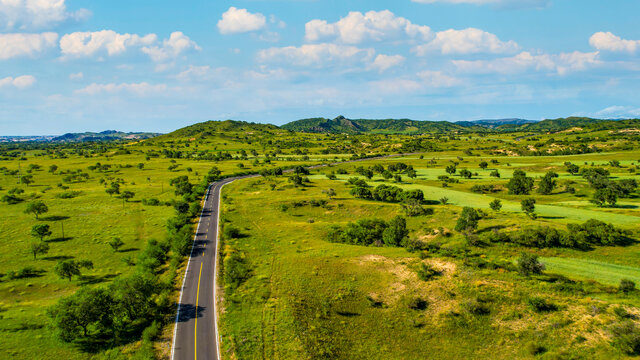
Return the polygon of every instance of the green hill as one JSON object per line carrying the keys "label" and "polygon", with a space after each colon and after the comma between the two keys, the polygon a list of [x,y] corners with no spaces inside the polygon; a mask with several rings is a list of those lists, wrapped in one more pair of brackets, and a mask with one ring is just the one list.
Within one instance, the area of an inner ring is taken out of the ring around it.
{"label": "green hill", "polygon": [[251,123],[242,121],[228,120],[223,121],[208,121],[188,126],[174,131],[160,137],[160,139],[173,138],[207,137],[226,132],[261,132],[270,132],[280,130],[277,126],[269,124]]}
{"label": "green hill", "polygon": [[383,119],[379,120],[359,119],[348,119],[342,116],[340,116],[334,119],[318,118],[303,119],[291,122],[282,126],[283,129],[299,132],[326,133],[370,133],[393,134],[416,134],[430,132],[444,132],[442,133],[456,132],[483,131],[484,129],[475,126],[469,127],[462,126],[454,123],[443,121],[436,122],[432,121],[419,121],[407,119]]}
{"label": "green hill", "polygon": [[636,127],[640,126],[640,119],[620,120],[607,120],[582,117],[569,117],[567,118],[549,119],[538,122],[519,125],[513,124],[508,124],[496,127],[497,131],[526,131],[542,133],[547,132],[553,133],[567,130],[575,128],[579,128],[583,130],[592,131],[622,129],[630,127]]}

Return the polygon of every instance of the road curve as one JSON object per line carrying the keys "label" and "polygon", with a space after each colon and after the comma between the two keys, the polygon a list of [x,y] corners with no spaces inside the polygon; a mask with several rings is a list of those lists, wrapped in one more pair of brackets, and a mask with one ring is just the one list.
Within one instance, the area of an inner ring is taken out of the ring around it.
{"label": "road curve", "polygon": [[[175,322],[174,333],[171,351],[171,360],[195,360],[199,359],[216,360],[221,360],[217,322],[216,293],[218,238],[220,203],[220,195],[223,186],[236,180],[261,176],[259,175],[247,175],[221,180],[210,185],[205,196],[203,207],[183,281]],[[412,154],[396,154],[385,156],[354,160],[329,164],[334,165],[408,155]],[[315,169],[328,166],[326,163],[308,167],[308,169]],[[292,169],[284,172],[292,172]]]}

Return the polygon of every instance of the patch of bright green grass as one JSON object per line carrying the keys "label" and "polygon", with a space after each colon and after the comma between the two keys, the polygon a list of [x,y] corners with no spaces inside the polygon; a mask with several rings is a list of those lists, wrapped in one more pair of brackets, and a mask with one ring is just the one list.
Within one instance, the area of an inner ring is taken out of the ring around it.
{"label": "patch of bright green grass", "polygon": [[637,284],[640,284],[640,268],[608,263],[586,259],[553,257],[546,257],[539,260],[545,264],[547,271],[560,274],[575,279],[583,279],[594,280],[606,285],[618,285],[621,279],[628,279],[633,281]]}

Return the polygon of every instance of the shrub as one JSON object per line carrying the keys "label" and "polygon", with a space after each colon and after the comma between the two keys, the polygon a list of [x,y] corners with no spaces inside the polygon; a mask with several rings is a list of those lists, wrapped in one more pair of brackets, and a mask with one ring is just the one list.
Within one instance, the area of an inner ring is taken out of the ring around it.
{"label": "shrub", "polygon": [[640,328],[633,322],[629,320],[616,324],[611,328],[612,340],[612,344],[619,349],[629,355],[640,355]]}
{"label": "shrub", "polygon": [[241,236],[240,230],[232,226],[226,226],[224,229],[223,234],[225,239],[229,239],[238,238]]}
{"label": "shrub", "polygon": [[437,276],[441,275],[441,272],[437,270],[430,265],[423,263],[422,263],[420,268],[417,272],[418,277],[422,280],[424,281],[428,281],[432,279]]}
{"label": "shrub", "polygon": [[549,312],[558,310],[558,306],[554,304],[541,297],[531,297],[527,301],[534,311],[539,312]]}
{"label": "shrub", "polygon": [[538,261],[538,257],[539,256],[527,253],[522,253],[520,257],[517,262],[518,271],[522,274],[526,276],[533,274],[541,274],[544,269],[544,265]]}
{"label": "shrub", "polygon": [[623,294],[627,294],[634,291],[636,287],[636,283],[628,279],[622,279],[620,282],[619,287],[619,291],[625,293]]}
{"label": "shrub", "polygon": [[428,306],[428,302],[421,298],[417,297],[415,298],[414,298],[409,302],[408,307],[413,310],[425,310]]}
{"label": "shrub", "polygon": [[232,290],[232,291],[236,289],[250,277],[250,269],[245,258],[236,252],[233,252],[224,258],[224,274],[223,278],[226,286]]}
{"label": "shrub", "polygon": [[476,300],[472,300],[465,303],[464,305],[464,309],[471,314],[480,316],[482,315],[486,315],[490,314],[491,311],[489,307],[486,303],[480,301]]}

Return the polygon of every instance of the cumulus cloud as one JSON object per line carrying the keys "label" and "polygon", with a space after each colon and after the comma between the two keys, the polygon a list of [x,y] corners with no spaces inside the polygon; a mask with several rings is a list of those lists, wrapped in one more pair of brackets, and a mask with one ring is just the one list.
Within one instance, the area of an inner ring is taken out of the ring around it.
{"label": "cumulus cloud", "polygon": [[58,37],[57,33],[47,32],[48,33],[36,34],[0,34],[0,60],[5,60],[17,57],[21,57],[25,56],[30,57],[34,57],[48,49],[56,46]]}
{"label": "cumulus cloud", "polygon": [[380,54],[376,56],[376,57],[371,67],[380,71],[383,72],[392,67],[397,66],[401,64],[405,61],[405,57],[398,55],[388,55]]}
{"label": "cumulus cloud", "polygon": [[0,88],[9,87],[13,87],[19,89],[23,89],[31,87],[36,81],[36,77],[29,75],[22,75],[24,76],[12,77],[7,77],[0,79]]}
{"label": "cumulus cloud", "polygon": [[453,63],[460,71],[475,73],[492,73],[511,74],[529,71],[539,71],[556,72],[560,75],[564,75],[569,72],[586,70],[587,68],[599,65],[601,62],[598,58],[599,52],[584,53],[576,51],[571,53],[549,54],[539,54],[535,55],[525,51],[511,57],[500,58],[491,60],[477,60],[473,61],[461,60],[454,60]]}
{"label": "cumulus cloud", "polygon": [[129,48],[150,45],[156,42],[157,38],[156,34],[150,34],[143,36],[135,34],[120,34],[110,30],[103,30],[95,32],[76,32],[64,35],[60,41],[60,48],[63,55],[71,57],[93,56],[93,55],[106,53],[110,56],[117,55],[123,53]]}
{"label": "cumulus cloud", "polygon": [[397,16],[388,10],[378,11],[370,11],[364,14],[360,12],[351,12],[345,17],[334,23],[328,23],[327,21],[316,19],[309,22],[305,25],[305,40],[314,42],[329,39],[336,39],[340,42],[347,44],[358,44],[368,41],[375,41],[396,40],[410,38],[416,38],[422,40],[427,40],[432,36],[431,29],[427,26],[419,26],[404,18]]}
{"label": "cumulus cloud", "polygon": [[420,56],[424,56],[431,52],[440,52],[445,55],[456,54],[494,53],[507,53],[515,51],[519,48],[518,44],[513,41],[502,41],[494,34],[475,28],[467,28],[469,29],[457,30],[451,29],[436,33],[435,38],[431,41],[425,44],[414,47],[413,51]]}
{"label": "cumulus cloud", "polygon": [[299,47],[291,46],[261,50],[258,54],[258,60],[261,62],[274,62],[287,63],[292,65],[319,68],[339,64],[341,65],[369,63],[375,57],[375,51],[372,49],[363,49],[353,46],[324,43],[322,44],[306,44]]}
{"label": "cumulus cloud", "polygon": [[615,35],[610,32],[598,32],[591,36],[589,42],[591,46],[598,50],[616,52],[622,52],[635,53],[640,47],[640,40],[627,40]]}
{"label": "cumulus cloud", "polygon": [[490,5],[499,8],[515,9],[526,8],[542,8],[547,6],[552,2],[549,0],[412,0],[413,2],[427,4],[441,3],[456,4]]}
{"label": "cumulus cloud", "polygon": [[48,28],[69,20],[82,21],[87,19],[91,16],[91,12],[85,9],[81,9],[74,12],[67,11],[65,0],[0,0],[0,28],[7,30],[12,30],[16,29],[23,30],[30,30]]}
{"label": "cumulus cloud", "polygon": [[222,14],[222,19],[218,21],[217,26],[221,34],[225,35],[250,32],[260,30],[266,28],[266,17],[259,13],[251,13],[245,9],[239,9],[231,6],[226,12]]}
{"label": "cumulus cloud", "polygon": [[153,61],[160,62],[175,58],[189,50],[202,50],[199,46],[187,36],[180,32],[173,32],[170,36],[170,38],[164,40],[162,46],[143,47],[141,51],[150,56]]}
{"label": "cumulus cloud", "polygon": [[161,84],[153,85],[146,82],[139,83],[122,83],[118,84],[114,83],[104,84],[93,83],[87,87],[74,91],[78,94],[89,95],[127,93],[142,97],[166,92],[168,88],[166,84]]}

